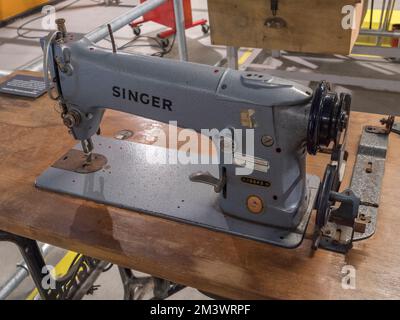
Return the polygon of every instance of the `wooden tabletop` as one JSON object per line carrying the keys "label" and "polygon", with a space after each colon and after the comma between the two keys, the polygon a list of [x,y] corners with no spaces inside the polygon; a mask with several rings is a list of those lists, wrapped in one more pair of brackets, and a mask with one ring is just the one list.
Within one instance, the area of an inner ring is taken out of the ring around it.
{"label": "wooden tabletop", "polygon": [[[400,136],[391,134],[376,234],[371,239],[355,244],[353,249],[346,256],[321,250],[312,255],[310,240],[306,239],[298,249],[288,250],[208,230],[147,215],[36,189],[34,185],[34,180],[56,160],[76,144],[62,123],[54,102],[44,96],[36,100],[0,95],[0,229],[6,231],[75,251],[221,296],[237,299],[245,298],[256,299],[361,299],[400,298],[400,198],[399,194],[400,178]],[[103,136],[114,136],[121,128],[134,131],[133,141],[151,144],[155,142],[154,129],[167,127],[156,122],[107,110],[101,127]],[[381,116],[354,112],[351,121],[349,142],[350,166],[347,172],[347,184],[350,177],[362,128],[366,124],[377,124]],[[327,156],[309,157],[308,172],[322,176],[327,162]],[[346,290],[341,287],[347,264],[356,269],[356,290]],[[312,226],[308,227],[308,235],[312,230]]]}

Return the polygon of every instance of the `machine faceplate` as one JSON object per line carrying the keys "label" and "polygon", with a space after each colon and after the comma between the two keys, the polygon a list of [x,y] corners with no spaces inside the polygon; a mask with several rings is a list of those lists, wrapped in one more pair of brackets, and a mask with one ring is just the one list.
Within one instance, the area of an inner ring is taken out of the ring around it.
{"label": "machine faceplate", "polygon": [[[84,174],[51,167],[36,179],[36,186],[47,190],[74,196],[104,204],[132,210],[202,227],[288,248],[294,248],[300,245],[303,239],[314,204],[320,181],[317,176],[307,176],[307,182],[310,200],[307,211],[297,229],[293,232],[278,229],[237,219],[221,212],[218,203],[218,196],[210,186],[189,181],[189,174],[200,171],[207,171],[218,177],[218,165],[203,165],[161,164],[149,163],[148,158],[155,160],[169,152],[163,148],[97,136],[93,139],[95,152],[105,156],[108,162],[104,168],[96,172]],[[82,150],[79,143],[73,149]]]}

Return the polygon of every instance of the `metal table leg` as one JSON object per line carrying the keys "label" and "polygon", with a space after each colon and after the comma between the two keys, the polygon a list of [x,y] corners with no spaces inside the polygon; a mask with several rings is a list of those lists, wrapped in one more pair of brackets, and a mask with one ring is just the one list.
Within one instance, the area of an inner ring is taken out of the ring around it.
{"label": "metal table leg", "polygon": [[9,233],[0,230],[0,241],[6,241],[11,242],[17,245],[26,263],[33,280],[38,291],[40,295],[43,300],[50,300],[55,299],[55,293],[51,290],[45,290],[42,285],[42,282],[45,277],[48,276],[48,271],[44,260],[42,254],[36,241]]}
{"label": "metal table leg", "polygon": [[124,289],[124,300],[142,300],[148,298],[158,300],[166,299],[177,292],[185,288],[185,286],[172,283],[170,281],[150,276],[142,277],[136,277],[130,269],[119,267],[119,270],[123,285]]}
{"label": "metal table leg", "polygon": [[[45,262],[39,247],[36,241],[0,230],[0,241],[4,241],[11,242],[17,245],[21,253],[40,296],[42,300],[64,300],[62,299],[75,300],[80,299],[87,293],[92,291],[93,285],[96,280],[106,267],[108,262],[103,261],[81,255],[71,266],[66,275],[56,279],[53,278]],[[53,281],[53,283],[48,283],[48,281]]]}

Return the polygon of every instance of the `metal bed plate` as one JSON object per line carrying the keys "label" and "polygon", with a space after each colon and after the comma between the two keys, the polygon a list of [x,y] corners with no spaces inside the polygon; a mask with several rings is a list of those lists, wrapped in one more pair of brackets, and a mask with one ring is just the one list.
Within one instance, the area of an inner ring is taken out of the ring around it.
{"label": "metal bed plate", "polygon": [[[70,195],[105,204],[136,211],[198,226],[288,248],[294,248],[300,245],[304,237],[316,196],[320,180],[315,176],[308,176],[307,181],[310,194],[310,201],[308,210],[298,228],[293,232],[278,229],[237,219],[226,215],[220,211],[218,203],[218,196],[210,186],[190,182],[188,177],[191,173],[199,171],[208,171],[218,177],[218,165],[203,165],[161,164],[149,163],[148,158],[155,160],[167,152],[164,148],[96,136],[94,140],[95,152],[106,156],[108,163],[102,170],[92,173],[83,174],[51,167],[36,179],[36,187],[56,192]],[[82,150],[79,143],[74,149]]]}

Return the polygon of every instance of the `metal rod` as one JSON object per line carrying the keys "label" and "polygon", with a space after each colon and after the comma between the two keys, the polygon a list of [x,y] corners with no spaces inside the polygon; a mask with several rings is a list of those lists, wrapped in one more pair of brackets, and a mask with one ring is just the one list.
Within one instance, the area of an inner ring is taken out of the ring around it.
{"label": "metal rod", "polygon": [[394,8],[393,7],[393,0],[388,0],[388,2],[386,10],[384,23],[383,27],[383,31],[387,31],[389,30],[389,26],[391,17],[391,12],[392,12]]}
{"label": "metal rod", "polygon": [[360,30],[360,35],[376,36],[385,37],[391,37],[400,38],[400,32],[381,31],[372,30]]}
{"label": "metal rod", "polygon": [[383,21],[386,7],[386,0],[383,0],[382,4],[381,13],[379,25],[379,30],[382,30],[383,25]]}
{"label": "metal rod", "polygon": [[185,32],[185,20],[184,13],[183,4],[182,0],[174,0],[174,11],[175,15],[176,31],[176,35],[178,40],[180,60],[184,61],[188,61],[188,55],[186,39]]}
{"label": "metal rod", "polygon": [[[0,300],[5,300],[22,282],[25,278],[29,276],[29,273],[27,265],[25,262],[20,262],[17,266],[18,268],[16,272],[2,285],[0,287]],[[45,257],[53,246],[47,245],[49,244],[44,244],[41,248],[42,253]]]}
{"label": "metal rod", "polygon": [[86,38],[95,43],[105,38],[108,34],[108,29],[107,25],[110,24],[112,29],[114,32],[118,30],[127,25],[134,20],[142,16],[146,13],[154,9],[162,4],[168,0],[149,0],[142,3],[131,10],[127,11],[126,13],[99,27],[87,34],[86,33]]}
{"label": "metal rod", "polygon": [[[127,25],[134,20],[142,16],[146,13],[154,9],[167,1],[168,0],[149,0],[141,4],[128,11],[122,15],[117,17],[110,22],[98,27],[85,35],[91,41],[95,43],[103,39],[109,35],[108,26],[106,25],[110,24],[113,31],[114,32],[118,30]],[[43,60],[42,55],[36,59],[28,64],[20,67],[18,70],[43,71]]]}
{"label": "metal rod", "polygon": [[238,48],[230,46],[227,47],[227,52],[228,68],[236,70],[238,69]]}
{"label": "metal rod", "polygon": [[369,29],[373,30],[372,29],[373,25],[373,13],[375,5],[375,1],[373,0],[371,0],[370,16],[370,24]]}
{"label": "metal rod", "polygon": [[[383,0],[381,13],[379,27],[379,31],[384,31],[383,29],[384,21],[383,21],[385,16],[386,2],[388,1],[384,0]],[[381,37],[379,36],[378,36],[376,44],[379,46],[381,45],[382,41]]]}
{"label": "metal rod", "polygon": [[[372,55],[399,59],[400,57],[400,49],[398,48],[385,47],[377,46],[369,46],[355,45],[352,52],[353,54],[357,54]],[[397,85],[398,89],[395,91],[399,92],[400,85],[399,87],[398,82],[397,80]]]}
{"label": "metal rod", "polygon": [[106,25],[108,26],[109,36],[110,36],[113,52],[114,53],[118,52],[117,51],[114,37],[112,29],[110,24]]}
{"label": "metal rod", "polygon": [[392,6],[390,10],[389,20],[387,21],[389,21],[389,25],[387,26],[390,26],[390,22],[392,21],[394,11],[396,7],[396,4],[397,0],[394,0],[392,4]]}

